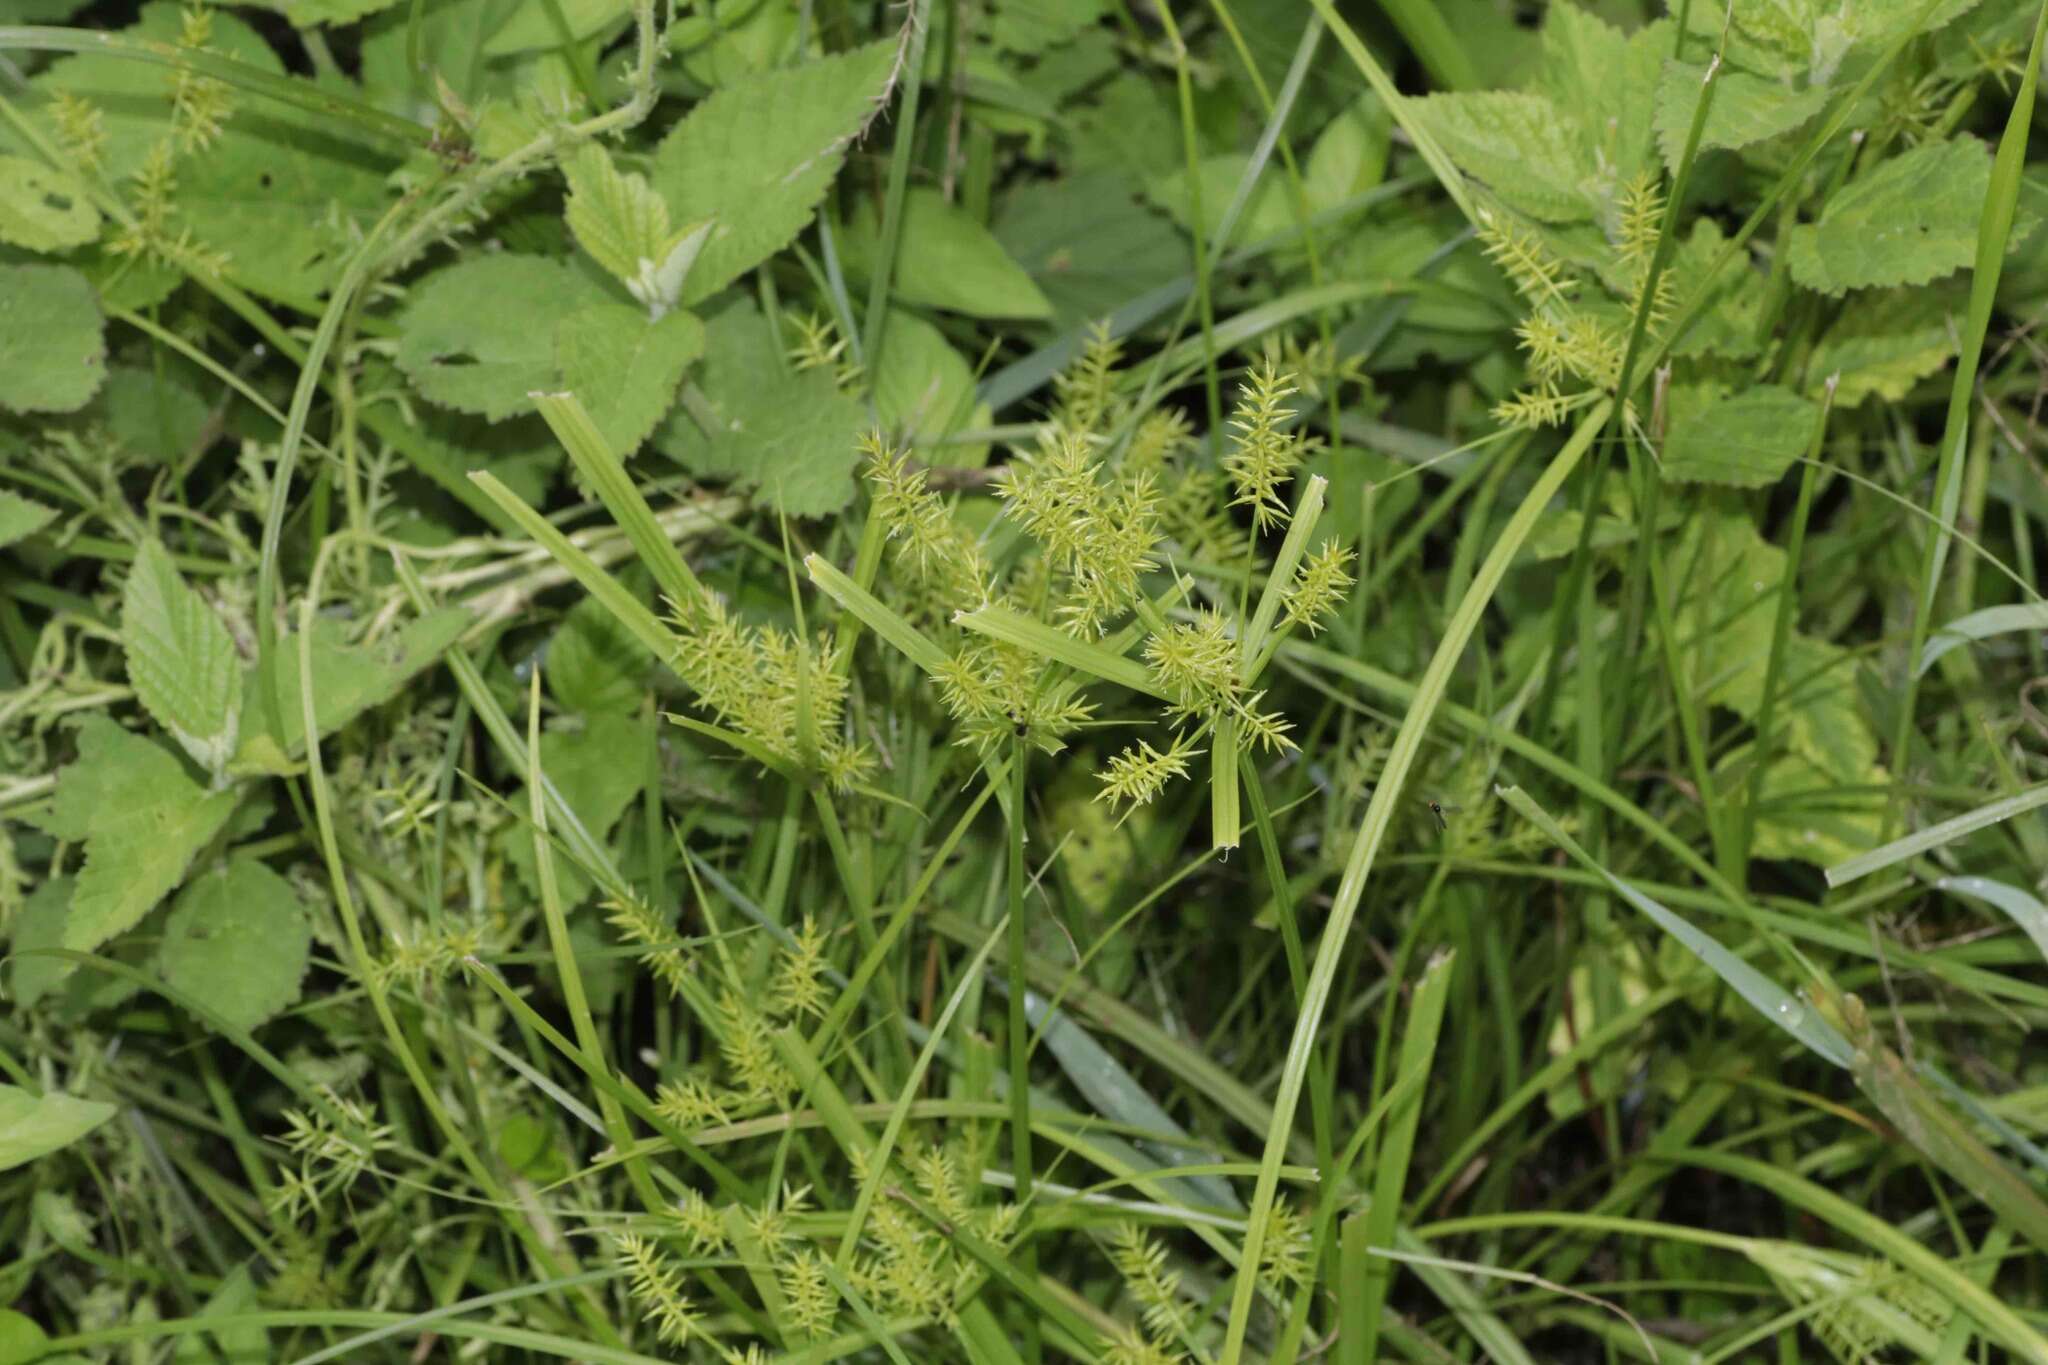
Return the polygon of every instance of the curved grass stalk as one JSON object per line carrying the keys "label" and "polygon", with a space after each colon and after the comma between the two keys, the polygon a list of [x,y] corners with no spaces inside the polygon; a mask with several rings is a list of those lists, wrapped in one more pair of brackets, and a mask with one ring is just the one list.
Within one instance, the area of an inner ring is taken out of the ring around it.
{"label": "curved grass stalk", "polygon": [[1348,936],[1381,843],[1396,814],[1408,775],[1455,667],[1510,563],[1609,418],[1612,404],[1604,400],[1591,409],[1516,509],[1459,605],[1418,686],[1415,699],[1395,739],[1353,845],[1311,973],[1276,1096],[1249,1219],[1250,1226],[1233,1294],[1220,1365],[1237,1365],[1242,1358],[1263,1238],[1277,1192],[1278,1180],[1316,1038]]}

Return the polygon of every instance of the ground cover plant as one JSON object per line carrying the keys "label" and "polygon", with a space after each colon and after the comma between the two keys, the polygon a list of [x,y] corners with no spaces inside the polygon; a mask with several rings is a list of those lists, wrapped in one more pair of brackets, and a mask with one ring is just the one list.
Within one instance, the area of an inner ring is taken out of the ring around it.
{"label": "ground cover plant", "polygon": [[847,0],[11,0],[0,37],[0,1365],[42,1361],[1374,1361],[2048,1360],[2048,847],[2043,599],[2048,195],[2038,97],[2048,5],[2012,0],[1557,2]]}

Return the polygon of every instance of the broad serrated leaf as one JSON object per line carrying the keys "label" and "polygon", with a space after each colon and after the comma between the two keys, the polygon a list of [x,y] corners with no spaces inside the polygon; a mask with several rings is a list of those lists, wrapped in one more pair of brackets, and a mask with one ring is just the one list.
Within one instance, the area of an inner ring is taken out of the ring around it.
{"label": "broad serrated leaf", "polygon": [[1697,302],[1696,293],[1705,292],[1708,304],[1673,346],[1672,354],[1683,357],[1714,356],[1740,360],[1758,354],[1762,347],[1758,332],[1767,279],[1758,271],[1742,262],[1717,272],[1712,268],[1724,251],[1725,240],[1717,223],[1704,215],[1693,223],[1690,234],[1681,242],[1665,277],[1673,282],[1683,309],[1690,310]]}
{"label": "broad serrated leaf", "polygon": [[1904,399],[1916,383],[1943,370],[1955,356],[1956,333],[1949,306],[1962,302],[1954,293],[1940,288],[1865,292],[1850,300],[1821,337],[1806,368],[1812,391],[1817,393],[1830,376],[1839,376],[1834,400],[1837,407],[1851,407],[1874,397],[1895,401]]}
{"label": "broad serrated leaf", "polygon": [[744,78],[707,96],[662,142],[653,161],[652,179],[678,225],[714,219],[714,224],[679,301],[687,305],[712,294],[786,245],[803,228],[842,163],[848,146],[882,93],[894,52],[893,44],[875,44],[844,54]]}
{"label": "broad serrated leaf", "polygon": [[554,257],[505,253],[473,256],[431,276],[418,286],[401,319],[396,361],[427,399],[443,406],[498,421],[529,409],[528,393],[560,388],[555,331],[564,318],[606,301],[601,288]]}
{"label": "broad serrated leaf", "polygon": [[5,489],[0,489],[0,549],[35,534],[57,517],[56,510],[41,505]]}
{"label": "broad serrated leaf", "polygon": [[38,252],[60,251],[81,245],[96,238],[102,218],[78,186],[65,177],[21,156],[0,155],[0,241]]}
{"label": "broad serrated leaf", "polygon": [[[237,92],[232,113],[205,153],[179,158],[168,231],[190,233],[195,244],[226,255],[228,278],[266,297],[317,312],[320,299],[370,226],[391,202],[385,178],[396,163],[389,144],[363,140],[343,121],[271,99]],[[56,61],[32,83],[45,95],[63,89],[91,101],[102,113],[108,138],[99,169],[109,184],[125,181],[160,140],[172,135],[174,76],[158,65],[90,52]],[[240,18],[215,10],[211,16],[208,50],[284,78],[284,65],[270,45]],[[181,34],[183,6],[168,0],[152,0],[123,35],[146,42],[175,44]]]}
{"label": "broad serrated leaf", "polygon": [[178,369],[166,364],[163,373],[135,365],[114,365],[109,368],[107,381],[84,416],[120,445],[124,452],[152,465],[174,466],[190,451],[207,426],[210,415],[209,404]]}
{"label": "broad serrated leaf", "polygon": [[1610,196],[1650,162],[1653,150],[1647,135],[1662,69],[1672,50],[1674,25],[1661,19],[1626,33],[1575,2],[1550,5],[1543,19],[1541,69],[1535,86],[1577,131],[1579,171],[1601,183],[1603,193]]}
{"label": "broad serrated leaf", "polygon": [[17,412],[56,413],[75,411],[89,401],[106,375],[105,325],[94,290],[81,273],[66,266],[29,264],[0,267],[0,408]]}
{"label": "broad serrated leaf", "polygon": [[1070,42],[1086,28],[1098,22],[1110,9],[1104,0],[1032,0],[1028,3],[1008,3],[995,7],[988,34],[998,49],[1025,56],[1034,56],[1051,47]]}
{"label": "broad serrated leaf", "polygon": [[[1700,141],[1701,149],[1739,149],[1798,129],[1826,105],[1829,91],[1820,85],[1797,91],[1780,82],[1726,69],[1719,75]],[[1656,92],[1655,123],[1658,140],[1666,166],[1676,173],[1704,87],[1705,65],[1674,62],[1666,67]]]}
{"label": "broad serrated leaf", "polygon": [[560,388],[576,394],[621,460],[632,455],[673,403],[683,372],[704,351],[704,325],[690,312],[672,312],[653,322],[638,308],[607,302],[578,312],[563,320],[556,329],[556,364]]}
{"label": "broad serrated leaf", "polygon": [[1594,203],[1582,189],[1581,177],[1593,175],[1594,167],[1580,164],[1577,127],[1550,99],[1534,93],[1497,91],[1432,95],[1410,102],[1410,114],[1435,138],[1458,168],[1486,183],[1504,203],[1541,221],[1556,223],[1578,222],[1593,217]]}
{"label": "broad serrated leaf", "polygon": [[1776,481],[1808,445],[1819,409],[1812,401],[1773,385],[1757,385],[1735,396],[1722,399],[1674,421],[1663,451],[1662,469],[1666,479],[1740,487],[1761,487]]}
{"label": "broad serrated leaf", "polygon": [[218,776],[235,747],[242,686],[241,660],[225,625],[199,593],[187,585],[162,546],[154,540],[143,543],[124,587],[121,630],[129,677],[143,705],[201,767]]}
{"label": "broad serrated leaf", "polygon": [[650,651],[595,598],[586,598],[568,613],[549,642],[543,678],[550,692],[562,707],[590,716],[626,714],[635,709],[646,693],[646,678],[653,661]]}
{"label": "broad serrated leaf", "polygon": [[233,790],[210,793],[190,778],[179,760],[154,743],[124,730],[103,715],[84,718],[78,728],[78,758],[59,773],[53,804],[41,823],[56,837],[85,844],[85,858],[65,921],[60,947],[88,952],[133,926],[182,881],[193,859],[215,837],[234,810],[240,795]]}
{"label": "broad serrated leaf", "polygon": [[832,376],[822,369],[792,372],[770,327],[749,301],[739,300],[711,319],[707,327],[706,360],[700,380],[705,402],[679,406],[655,432],[654,446],[700,477],[730,479],[755,489],[760,503],[792,516],[820,516],[844,507],[853,496],[853,472],[859,460],[858,438],[868,421],[864,406],[838,388]]}
{"label": "broad serrated leaf", "polygon": [[[437,610],[367,645],[349,645],[343,623],[323,618],[315,621],[310,647],[317,733],[325,737],[369,708],[391,698],[412,677],[435,662],[471,621],[466,609],[451,607]],[[249,672],[243,707],[242,739],[230,770],[249,773],[286,773],[294,770],[293,760],[304,747],[299,638],[293,633],[280,636],[266,666]],[[274,718],[262,689],[268,685],[280,714]]]}
{"label": "broad serrated leaf", "polygon": [[583,147],[563,164],[570,190],[564,209],[565,221],[579,244],[598,264],[624,283],[640,277],[644,262],[661,262],[673,246],[667,206],[641,174],[620,172],[604,149],[594,144]]}
{"label": "broad serrated leaf", "polygon": [[249,1031],[296,1001],[309,959],[311,932],[304,910],[289,883],[254,858],[233,858],[224,865],[198,874],[179,893],[166,920],[158,958],[159,971],[171,986],[202,999],[230,1024]]}
{"label": "broad serrated leaf", "polygon": [[0,1085],[0,1171],[10,1170],[64,1148],[86,1136],[116,1114],[116,1106],[104,1102],[80,1099],[56,1090],[37,1096],[17,1086]]}
{"label": "broad serrated leaf", "polygon": [[1924,144],[1883,162],[1829,200],[1817,222],[1796,227],[1790,235],[1788,262],[1793,279],[1808,288],[1834,296],[1859,288],[1925,283],[1958,270],[1974,261],[1980,219],[1989,185],[1991,158],[1981,142],[1968,138]]}

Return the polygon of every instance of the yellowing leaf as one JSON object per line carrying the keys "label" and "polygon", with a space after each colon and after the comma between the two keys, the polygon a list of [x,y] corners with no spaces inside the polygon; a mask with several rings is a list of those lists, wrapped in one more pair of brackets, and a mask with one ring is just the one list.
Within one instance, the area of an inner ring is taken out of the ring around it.
{"label": "yellowing leaf", "polygon": [[80,722],[78,758],[59,773],[54,801],[42,824],[53,836],[85,844],[85,860],[65,919],[60,947],[87,952],[130,928],[182,881],[192,861],[225,824],[240,798],[234,790],[209,793],[189,777],[179,760],[152,742],[123,730],[105,716],[93,715]]}
{"label": "yellowing leaf", "polygon": [[142,545],[124,588],[121,629],[129,676],[144,707],[200,765],[218,776],[235,747],[242,689],[241,661],[225,625],[204,599],[186,584],[162,546],[152,539]]}
{"label": "yellowing leaf", "polygon": [[849,145],[881,94],[894,53],[893,44],[874,44],[848,53],[743,78],[707,97],[664,139],[655,155],[651,176],[676,225],[716,220],[680,299],[686,305],[709,296],[789,243],[804,226],[840,167]]}

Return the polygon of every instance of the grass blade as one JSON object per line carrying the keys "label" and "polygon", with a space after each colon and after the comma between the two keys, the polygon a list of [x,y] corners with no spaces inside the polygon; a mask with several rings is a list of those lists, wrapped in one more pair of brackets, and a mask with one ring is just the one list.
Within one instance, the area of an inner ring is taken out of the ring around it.
{"label": "grass blade", "polygon": [[1418,684],[1414,700],[1394,740],[1351,849],[1312,968],[1275,1097],[1220,1360],[1223,1365],[1238,1365],[1242,1358],[1256,1284],[1255,1272],[1306,1074],[1349,932],[1380,846],[1402,800],[1406,778],[1419,753],[1424,736],[1448,688],[1450,676],[1506,572],[1536,524],[1606,422],[1611,406],[1604,400],[1593,407],[1528,492],[1478,570]]}
{"label": "grass blade", "polygon": [[2048,783],[2044,783],[1905,836],[1826,869],[1824,874],[1829,887],[1836,888],[1951,842],[1971,833],[2048,804]]}

